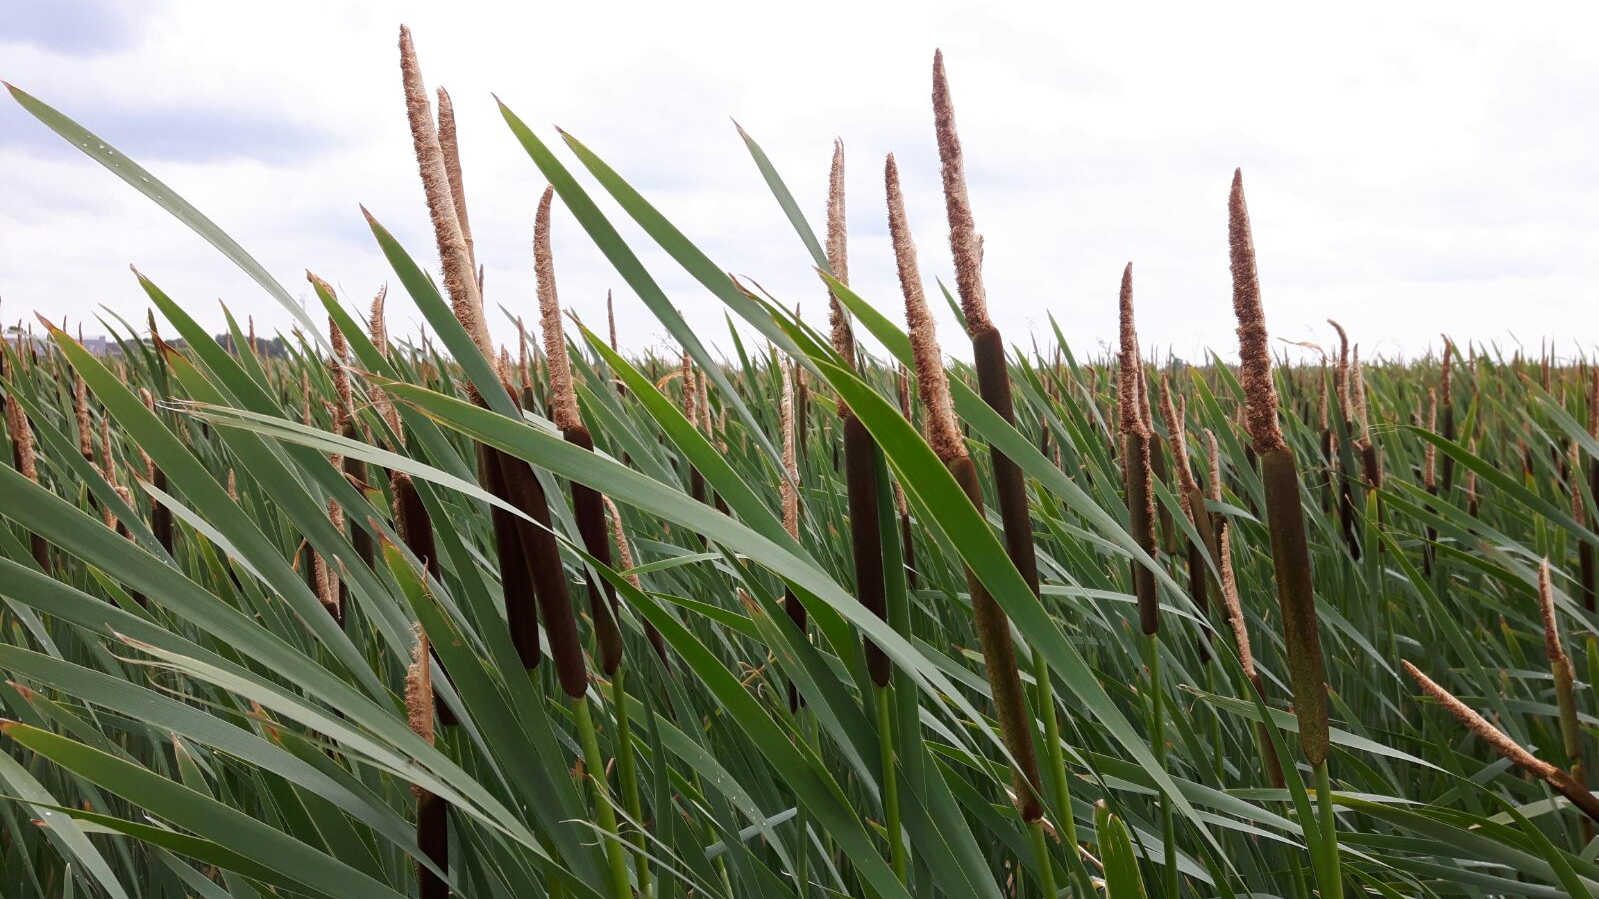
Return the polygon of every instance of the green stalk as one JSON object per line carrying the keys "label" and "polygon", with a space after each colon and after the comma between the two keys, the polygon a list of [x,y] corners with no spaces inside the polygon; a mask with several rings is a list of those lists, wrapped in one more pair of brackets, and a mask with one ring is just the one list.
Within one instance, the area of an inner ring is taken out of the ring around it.
{"label": "green stalk", "polygon": [[636,830],[631,834],[631,841],[637,849],[634,858],[638,889],[641,896],[650,896],[651,881],[643,828],[644,817],[636,770],[636,762],[632,746],[630,718],[624,683],[626,668],[621,665],[614,673],[612,679],[613,701],[616,711],[616,749],[618,764],[618,775],[622,785],[624,801],[629,815],[634,821]]}
{"label": "green stalk", "polygon": [[[1157,762],[1164,768],[1166,763],[1164,693],[1160,672],[1158,634],[1148,634],[1145,641],[1146,659],[1150,679],[1151,699],[1151,729],[1152,749]],[[1160,800],[1160,812],[1163,852],[1165,861],[1163,894],[1174,899],[1179,895],[1179,878],[1175,832],[1175,821],[1170,799],[1163,793]]]}
{"label": "green stalk", "polygon": [[1068,858],[1068,870],[1074,893],[1082,897],[1092,896],[1093,892],[1089,873],[1081,857],[1069,782],[1053,695],[1053,687],[1047,663],[1041,654],[1034,650],[1033,657],[1039,712],[1043,719],[1051,798],[1056,808],[1057,821]]}
{"label": "green stalk", "polygon": [[1042,820],[1032,822],[1028,825],[1029,837],[1039,870],[1040,887],[1045,899],[1054,899],[1058,892],[1053,869],[1053,862],[1049,855],[1047,838]]}
{"label": "green stalk", "polygon": [[1341,899],[1343,891],[1334,806],[1327,760],[1325,758],[1314,766],[1314,772],[1319,810],[1318,820],[1321,843],[1321,894],[1324,899]]}
{"label": "green stalk", "polygon": [[904,840],[899,801],[896,769],[895,734],[892,725],[891,687],[876,689],[876,710],[881,752],[882,780],[882,802],[884,807],[891,862],[895,874],[902,883],[908,883],[908,855]]}
{"label": "green stalk", "polygon": [[614,809],[607,795],[604,760],[601,754],[588,698],[585,694],[574,701],[575,715],[589,777],[594,787],[594,803],[600,825],[605,834],[605,848],[611,880],[613,899],[632,899],[632,891]]}

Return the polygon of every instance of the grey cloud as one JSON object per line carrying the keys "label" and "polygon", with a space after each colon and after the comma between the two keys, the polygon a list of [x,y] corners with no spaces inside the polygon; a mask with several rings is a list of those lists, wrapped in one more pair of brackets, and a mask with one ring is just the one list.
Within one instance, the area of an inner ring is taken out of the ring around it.
{"label": "grey cloud", "polygon": [[52,52],[72,56],[95,56],[127,48],[135,44],[140,32],[140,6],[115,0],[48,0],[44,2],[10,4],[5,14],[4,31],[0,33],[0,42],[28,44]]}
{"label": "grey cloud", "polygon": [[[347,138],[321,126],[274,115],[270,111],[250,108],[180,107],[133,109],[117,107],[60,110],[130,157],[147,166],[154,162],[210,163],[239,160],[251,160],[273,165],[291,164],[304,165],[347,144]],[[78,151],[14,104],[5,101],[0,104],[0,148],[14,148],[45,156],[73,156]]]}

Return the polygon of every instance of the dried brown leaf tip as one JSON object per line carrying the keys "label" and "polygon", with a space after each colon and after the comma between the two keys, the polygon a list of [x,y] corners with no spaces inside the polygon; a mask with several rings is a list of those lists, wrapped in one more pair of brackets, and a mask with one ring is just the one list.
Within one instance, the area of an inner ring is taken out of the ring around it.
{"label": "dried brown leaf tip", "polygon": [[551,391],[552,419],[558,428],[565,430],[583,425],[577,402],[563,328],[554,272],[550,233],[551,207],[554,195],[554,187],[548,185],[539,203],[536,216],[534,240],[534,252],[541,323]]}
{"label": "dried brown leaf tip", "polygon": [[[839,283],[847,285],[849,280],[848,267],[846,211],[844,180],[844,148],[841,140],[835,139],[830,171],[827,208],[826,255],[830,273]],[[838,299],[829,291],[829,314],[832,347],[843,357],[845,364],[853,367],[855,360],[855,342],[849,318]]]}
{"label": "dried brown leaf tip", "polygon": [[941,460],[947,463],[966,456],[965,446],[955,419],[935,323],[927,304],[918,268],[915,245],[909,229],[895,158],[889,153],[884,166],[889,228],[905,305],[907,326],[912,347],[919,393],[925,410],[924,423],[929,443]]}
{"label": "dried brown leaf tip", "polygon": [[1119,428],[1124,435],[1149,436],[1142,408],[1143,401],[1140,395],[1142,391],[1141,364],[1134,316],[1133,297],[1132,262],[1125,267],[1121,282],[1119,304],[1119,328],[1120,350],[1118,376]]}
{"label": "dried brown leaf tip", "polygon": [[477,275],[450,183],[445,154],[441,144],[409,29],[402,25],[400,31],[401,72],[408,117],[415,153],[444,274],[445,286],[456,316],[486,358],[493,360],[494,352],[484,319]]}
{"label": "dried brown leaf tip", "polygon": [[1246,425],[1256,451],[1261,453],[1284,446],[1285,442],[1277,421],[1278,398],[1272,378],[1270,348],[1262,307],[1254,247],[1240,169],[1235,171],[1229,202],[1229,238],[1233,293],[1240,357],[1240,378],[1246,397]]}
{"label": "dried brown leaf tip", "polygon": [[981,270],[983,258],[982,238],[976,231],[964,170],[964,160],[941,50],[934,52],[932,98],[935,122],[935,133],[940,156],[943,189],[950,232],[950,243],[955,265],[957,286],[968,332],[973,335],[994,328],[989,316]]}

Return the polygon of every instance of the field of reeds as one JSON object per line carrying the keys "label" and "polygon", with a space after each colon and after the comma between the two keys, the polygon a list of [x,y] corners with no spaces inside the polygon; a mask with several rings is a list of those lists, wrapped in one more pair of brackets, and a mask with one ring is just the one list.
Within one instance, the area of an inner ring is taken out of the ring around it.
{"label": "field of reeds", "polygon": [[[1271,286],[1258,283],[1242,174],[1218,173],[1217,235],[1230,238],[1234,302],[1239,344],[1195,365],[1140,353],[1132,265],[1121,275],[1121,351],[1106,359],[1075,356],[1066,320],[1047,335],[1000,334],[983,287],[981,236],[969,205],[949,83],[936,59],[931,89],[949,237],[909,233],[892,156],[879,195],[851,197],[856,210],[879,205],[892,235],[902,294],[864,298],[850,290],[840,145],[820,234],[751,135],[739,134],[831,303],[825,325],[723,270],[577,137],[540,135],[502,105],[508,132],[472,140],[518,140],[547,182],[529,266],[540,296],[510,347],[491,340],[448,94],[431,96],[402,31],[402,84],[436,244],[406,248],[368,216],[394,278],[375,298],[342,296],[309,274],[326,316],[312,317],[240,246],[143,168],[40,100],[12,88],[22,107],[215,245],[299,318],[292,333],[258,338],[245,315],[219,340],[142,274],[148,319],[103,318],[117,351],[98,356],[43,316],[3,346],[7,453],[0,486],[0,897],[916,897],[1563,896],[1599,889],[1599,801],[1589,789],[1599,711],[1599,617],[1594,606],[1599,368],[1448,341],[1406,363],[1366,360],[1338,326],[1319,365],[1274,359]],[[549,215],[560,203],[682,351],[640,356],[563,313]],[[595,201],[603,195],[741,324],[716,340],[694,333]],[[427,337],[389,335],[384,304],[402,295],[427,321]],[[929,304],[949,304],[967,333],[935,333]]]}

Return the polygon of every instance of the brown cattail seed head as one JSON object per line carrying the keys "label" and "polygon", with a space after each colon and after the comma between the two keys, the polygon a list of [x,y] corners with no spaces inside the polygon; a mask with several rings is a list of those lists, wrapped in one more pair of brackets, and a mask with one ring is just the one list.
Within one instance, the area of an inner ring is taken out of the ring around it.
{"label": "brown cattail seed head", "polygon": [[445,286],[456,316],[485,357],[492,362],[494,353],[484,318],[478,281],[473,260],[458,213],[445,160],[409,29],[401,25],[400,36],[401,69],[409,123],[415,152],[444,273]]}
{"label": "brown cattail seed head", "polygon": [[1340,413],[1346,422],[1352,419],[1350,390],[1351,384],[1351,371],[1350,346],[1346,331],[1338,322],[1330,318],[1326,321],[1335,329],[1339,338],[1339,353],[1334,373],[1334,387]]}
{"label": "brown cattail seed head", "polygon": [[1468,730],[1491,746],[1503,757],[1541,778],[1548,780],[1561,773],[1555,766],[1534,756],[1464,703],[1428,677],[1407,660],[1401,660],[1402,667],[1418,684],[1427,693],[1442,705]]}
{"label": "brown cattail seed head", "polygon": [[975,228],[964,170],[964,161],[941,51],[935,51],[933,70],[933,103],[936,137],[940,156],[943,188],[950,231],[950,242],[955,264],[957,285],[968,332],[974,334],[991,329],[993,325],[989,317],[981,271],[983,255],[982,240]]}
{"label": "brown cattail seed head", "polygon": [[430,641],[418,623],[415,627],[416,640],[406,678],[405,697],[408,714],[408,722],[411,730],[430,744],[434,742],[434,700],[431,675]]}
{"label": "brown cattail seed head", "polygon": [[535,222],[534,251],[541,322],[550,383],[553,422],[563,431],[583,424],[577,402],[562,323],[554,273],[550,239],[551,206],[554,195],[554,187],[548,185],[539,203]]}
{"label": "brown cattail seed head", "polygon": [[1570,660],[1562,644],[1556,612],[1550,569],[1548,559],[1544,558],[1540,563],[1538,584],[1540,607],[1544,630],[1546,653],[1550,663],[1558,665],[1571,665]]}
{"label": "brown cattail seed head", "polygon": [[[840,140],[835,139],[833,156],[830,170],[827,209],[827,227],[826,254],[830,273],[840,283],[848,285],[847,229],[844,184],[844,147]],[[829,313],[832,346],[843,358],[845,364],[853,368],[855,361],[855,343],[849,317],[836,297],[829,292]],[[848,412],[841,402],[839,411]]]}
{"label": "brown cattail seed head", "polygon": [[1262,307],[1254,247],[1240,169],[1235,171],[1229,203],[1229,237],[1234,306],[1240,349],[1240,376],[1247,403],[1247,428],[1258,454],[1286,445],[1277,421],[1278,398],[1272,378],[1270,349]]}
{"label": "brown cattail seed head", "polygon": [[456,215],[469,257],[475,262],[475,250],[464,197],[464,185],[459,154],[459,146],[453,104],[447,91],[442,86],[437,89],[438,111],[438,137]]}
{"label": "brown cattail seed head", "polygon": [[5,411],[8,431],[13,447],[13,461],[17,470],[31,481],[39,482],[34,438],[28,418],[20,402],[12,392],[8,392],[5,402]]}
{"label": "brown cattail seed head", "polygon": [[[1436,488],[1436,447],[1431,442],[1427,442],[1424,451],[1424,457],[1422,477],[1424,487],[1430,491]],[[1426,425],[1429,432],[1435,432],[1437,425],[1437,391],[1429,388]]]}
{"label": "brown cattail seed head", "polygon": [[799,534],[799,505],[798,486],[799,476],[794,415],[794,388],[792,376],[787,365],[782,365],[782,390],[780,412],[782,435],[782,459],[784,475],[780,485],[783,524],[786,532],[797,541]]}
{"label": "brown cattail seed head", "polygon": [[947,464],[967,455],[963,439],[955,419],[935,323],[927,304],[918,269],[915,246],[908,224],[894,156],[889,153],[885,165],[885,175],[889,226],[900,282],[905,300],[907,326],[912,347],[919,393],[925,410],[924,425],[931,448]]}
{"label": "brown cattail seed head", "polygon": [[1141,365],[1133,310],[1132,265],[1129,261],[1124,270],[1121,283],[1119,307],[1120,311],[1120,361],[1118,381],[1119,427],[1124,435],[1148,436],[1142,405]]}

